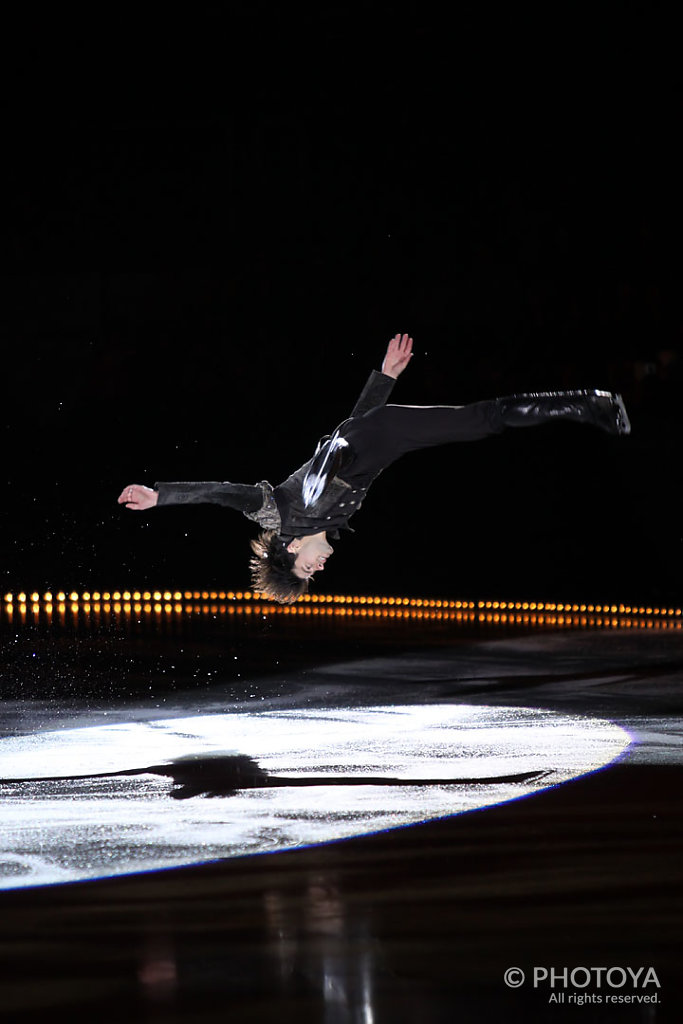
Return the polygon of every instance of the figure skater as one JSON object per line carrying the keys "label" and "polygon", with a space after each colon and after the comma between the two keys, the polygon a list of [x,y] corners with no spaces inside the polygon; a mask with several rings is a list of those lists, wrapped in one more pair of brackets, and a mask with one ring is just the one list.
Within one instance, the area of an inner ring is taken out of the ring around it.
{"label": "figure skater", "polygon": [[262,528],[258,537],[252,540],[250,566],[253,591],[281,603],[293,603],[305,593],[313,576],[323,570],[334,549],[327,538],[338,539],[340,529],[350,529],[349,520],[360,508],[374,479],[406,452],[452,443],[481,440],[509,428],[534,426],[561,419],[595,426],[614,436],[630,434],[630,424],[621,396],[606,391],[590,390],[520,394],[458,406],[407,406],[386,404],[395,382],[412,358],[413,340],[406,334],[397,334],[389,342],[381,371],[372,371],[350,416],[320,441],[313,457],[275,488],[266,479],[254,485],[226,482],[160,482],[153,488],[137,484],[126,485],[117,501],[134,511],[175,504],[213,503],[236,509]]}

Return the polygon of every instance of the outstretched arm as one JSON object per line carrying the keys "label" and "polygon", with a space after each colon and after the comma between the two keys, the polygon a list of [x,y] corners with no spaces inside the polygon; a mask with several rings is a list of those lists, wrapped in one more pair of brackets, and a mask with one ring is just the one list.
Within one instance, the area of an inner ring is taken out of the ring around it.
{"label": "outstretched arm", "polygon": [[132,484],[125,487],[117,501],[132,510],[144,510],[157,506],[200,503],[212,503],[232,508],[245,513],[255,512],[261,509],[266,497],[263,486],[234,483],[208,481],[210,482],[157,482],[154,489],[142,485]]}
{"label": "outstretched arm", "polygon": [[395,379],[400,375],[407,366],[412,356],[413,339],[407,334],[397,334],[389,342],[382,366],[382,373]]}

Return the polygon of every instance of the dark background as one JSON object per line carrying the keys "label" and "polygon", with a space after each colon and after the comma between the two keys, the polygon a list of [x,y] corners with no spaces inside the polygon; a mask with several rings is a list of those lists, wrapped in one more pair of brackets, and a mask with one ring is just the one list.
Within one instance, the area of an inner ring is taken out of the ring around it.
{"label": "dark background", "polygon": [[248,585],[247,542],[255,529],[237,513],[206,506],[134,515],[114,503],[125,483],[175,479],[280,480],[309,456],[318,437],[344,417],[394,332],[412,333],[417,351],[392,400],[409,404],[460,403],[519,390],[592,387],[621,389],[632,417],[632,438],[617,441],[592,430],[562,425],[408,458],[378,481],[318,586],[318,590],[566,600],[680,601],[681,540],[680,467],[681,346],[679,181],[680,96],[669,51],[673,28],[638,4],[506,11],[480,4],[437,17],[425,7],[373,7],[373,17],[341,4],[308,16],[257,5],[202,8],[171,26],[122,7],[99,26],[79,20],[19,28],[7,40],[22,76],[11,81],[3,127],[3,273],[0,285],[2,357],[2,588]]}

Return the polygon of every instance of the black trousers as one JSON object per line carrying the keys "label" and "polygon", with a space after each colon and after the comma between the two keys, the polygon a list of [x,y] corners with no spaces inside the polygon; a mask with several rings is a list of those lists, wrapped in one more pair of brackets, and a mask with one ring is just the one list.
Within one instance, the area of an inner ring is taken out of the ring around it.
{"label": "black trousers", "polygon": [[408,452],[445,444],[480,440],[501,433],[505,428],[495,401],[483,401],[464,406],[411,406],[385,405],[344,423],[341,433],[351,446],[351,459],[345,462],[340,474],[348,483],[367,486],[381,471]]}

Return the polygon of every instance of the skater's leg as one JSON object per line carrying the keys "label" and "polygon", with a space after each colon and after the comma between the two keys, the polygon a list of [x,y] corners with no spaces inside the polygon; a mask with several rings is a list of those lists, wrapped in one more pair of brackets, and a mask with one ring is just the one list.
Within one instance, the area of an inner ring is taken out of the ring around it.
{"label": "skater's leg", "polygon": [[344,433],[355,453],[351,471],[354,477],[370,476],[386,467],[407,452],[444,444],[480,440],[499,433],[509,427],[526,427],[559,420],[566,420],[595,426],[612,435],[622,435],[630,433],[630,424],[621,396],[604,391],[572,391],[515,395],[461,406],[405,406],[389,405],[377,408],[350,422]]}
{"label": "skater's leg", "polygon": [[505,428],[495,401],[483,401],[463,406],[408,406],[388,405],[374,409],[350,423],[344,433],[354,452],[353,477],[370,474],[386,467],[408,452],[445,444],[480,440],[499,433]]}

